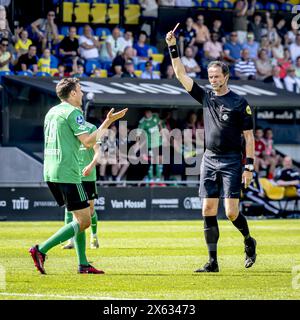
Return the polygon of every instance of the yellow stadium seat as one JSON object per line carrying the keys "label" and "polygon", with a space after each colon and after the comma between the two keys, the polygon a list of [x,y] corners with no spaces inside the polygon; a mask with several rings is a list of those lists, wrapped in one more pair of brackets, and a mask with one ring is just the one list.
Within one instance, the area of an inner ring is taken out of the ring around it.
{"label": "yellow stadium seat", "polygon": [[299,4],[299,0],[291,0],[288,2],[295,5]]}
{"label": "yellow stadium seat", "polygon": [[62,41],[63,40],[65,36],[63,35],[58,34],[60,35],[58,35],[59,41]]}
{"label": "yellow stadium seat", "polygon": [[93,18],[92,23],[102,23],[102,24],[106,23],[107,5],[103,3],[98,3],[100,4],[94,4],[91,10],[91,14]]}
{"label": "yellow stadium seat", "polygon": [[76,17],[76,23],[87,23],[89,22],[90,4],[88,3],[76,3],[76,7],[75,8],[74,13]]}
{"label": "yellow stadium seat", "polygon": [[128,24],[139,24],[140,11],[141,11],[140,5],[134,4],[130,4],[126,6],[125,7],[125,13],[124,11],[125,19],[125,23]]}
{"label": "yellow stadium seat", "polygon": [[143,70],[135,70],[134,72],[137,77],[141,77],[142,71]]}
{"label": "yellow stadium seat", "polygon": [[151,54],[151,57],[154,59],[152,60],[158,63],[162,63],[163,59],[164,59],[164,55],[162,54]]}
{"label": "yellow stadium seat", "polygon": [[285,188],[280,186],[273,185],[267,178],[260,178],[259,181],[267,197],[272,200],[280,200],[284,198],[285,194]]}
{"label": "yellow stadium seat", "polygon": [[161,72],[159,71],[153,71],[153,74],[155,74],[159,76],[160,77],[161,76]]}
{"label": "yellow stadium seat", "polygon": [[290,198],[294,198],[299,197],[300,200],[300,198],[297,193],[297,188],[293,186],[288,186],[286,187],[285,188],[285,197]]}
{"label": "yellow stadium seat", "polygon": [[110,4],[108,7],[107,13],[108,15],[108,23],[111,24],[118,24],[119,22],[119,4]]}
{"label": "yellow stadium seat", "polygon": [[69,2],[63,2],[63,10],[62,8],[63,14],[63,22],[72,22],[73,5],[73,3]]}
{"label": "yellow stadium seat", "polygon": [[107,78],[108,74],[107,76],[107,70],[105,69],[101,69],[100,77],[103,78]]}
{"label": "yellow stadium seat", "polygon": [[51,76],[55,76],[53,75],[58,72],[58,69],[56,68],[51,68],[50,71]]}

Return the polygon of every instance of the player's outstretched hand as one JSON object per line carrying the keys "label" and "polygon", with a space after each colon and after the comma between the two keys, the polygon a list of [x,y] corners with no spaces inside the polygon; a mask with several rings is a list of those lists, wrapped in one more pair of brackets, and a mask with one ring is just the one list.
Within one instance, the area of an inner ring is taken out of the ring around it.
{"label": "player's outstretched hand", "polygon": [[176,45],[176,38],[173,32],[174,31],[169,31],[167,34],[165,39],[168,46],[171,46]]}
{"label": "player's outstretched hand", "polygon": [[121,118],[123,118],[128,110],[128,108],[126,108],[118,112],[114,113],[114,108],[112,108],[107,115],[106,119],[111,123]]}

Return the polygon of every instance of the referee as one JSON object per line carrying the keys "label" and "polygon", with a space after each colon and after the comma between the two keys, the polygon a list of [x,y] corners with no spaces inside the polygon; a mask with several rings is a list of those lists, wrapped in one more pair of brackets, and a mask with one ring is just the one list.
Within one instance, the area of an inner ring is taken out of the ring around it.
{"label": "referee", "polygon": [[[254,165],[254,144],[252,111],[246,100],[232,91],[228,88],[229,70],[226,64],[219,61],[213,61],[208,66],[208,78],[213,90],[204,90],[193,81],[187,74],[179,56],[174,34],[171,30],[166,36],[166,41],[168,45],[173,67],[177,78],[190,95],[203,106],[203,110],[205,137],[205,151],[201,165],[200,186],[199,194],[203,201],[202,211],[204,222],[204,233],[209,255],[209,261],[201,268],[194,272],[219,272],[217,257],[217,244],[219,237],[217,218],[219,199],[224,199],[225,211],[228,218],[244,237],[245,251],[245,267],[249,269],[256,261],[256,241],[250,235],[247,220],[239,211],[239,200],[242,182],[247,189],[253,177]],[[242,168],[242,133],[245,139],[246,147],[246,165]]]}

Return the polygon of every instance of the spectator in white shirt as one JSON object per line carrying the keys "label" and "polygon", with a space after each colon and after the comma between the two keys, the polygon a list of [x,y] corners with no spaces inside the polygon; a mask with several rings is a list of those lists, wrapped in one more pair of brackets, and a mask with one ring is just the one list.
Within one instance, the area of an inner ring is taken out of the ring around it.
{"label": "spectator in white shirt", "polygon": [[89,25],[85,25],[83,31],[83,35],[79,37],[80,54],[82,58],[86,60],[93,59],[97,59],[99,58],[99,54],[98,50],[100,46],[100,45],[99,41],[94,38],[91,27]]}
{"label": "spectator in white shirt", "polygon": [[193,57],[193,50],[189,47],[188,46],[185,50],[185,56],[182,57],[181,60],[184,66],[188,76],[194,79],[201,70],[200,67],[196,61]]}
{"label": "spectator in white shirt", "polygon": [[121,37],[120,29],[116,26],[112,31],[112,35],[109,35],[106,39],[105,43],[102,47],[100,55],[100,59],[103,61],[111,61],[120,53],[122,53],[122,48],[124,51],[123,42],[123,41]]}
{"label": "spectator in white shirt", "polygon": [[128,30],[126,30],[124,34],[125,35],[120,37],[121,45],[121,50],[119,51],[124,52],[125,47],[132,47],[133,45],[133,35],[132,31]]}
{"label": "spectator in white shirt", "polygon": [[144,79],[160,79],[160,76],[158,74],[154,73],[153,69],[153,65],[151,61],[147,61],[145,67],[146,67],[145,71],[141,74],[141,78]]}
{"label": "spectator in white shirt", "polygon": [[193,5],[193,4],[192,0],[175,0],[175,6],[180,7],[192,7]]}
{"label": "spectator in white shirt", "polygon": [[295,70],[296,69],[292,66],[290,66],[287,71],[287,75],[284,79],[285,88],[290,92],[300,93],[300,79],[296,77]]}
{"label": "spectator in white shirt", "polygon": [[300,32],[298,32],[296,36],[295,42],[291,44],[290,43],[289,49],[291,54],[292,62],[295,63],[298,56],[300,56]]}

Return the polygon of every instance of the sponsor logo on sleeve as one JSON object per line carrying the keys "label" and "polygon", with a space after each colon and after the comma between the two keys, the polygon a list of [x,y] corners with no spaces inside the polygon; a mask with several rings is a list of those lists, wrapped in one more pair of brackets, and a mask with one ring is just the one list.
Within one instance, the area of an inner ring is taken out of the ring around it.
{"label": "sponsor logo on sleeve", "polygon": [[84,117],[82,115],[78,115],[76,118],[76,122],[80,125],[82,125],[84,122]]}

